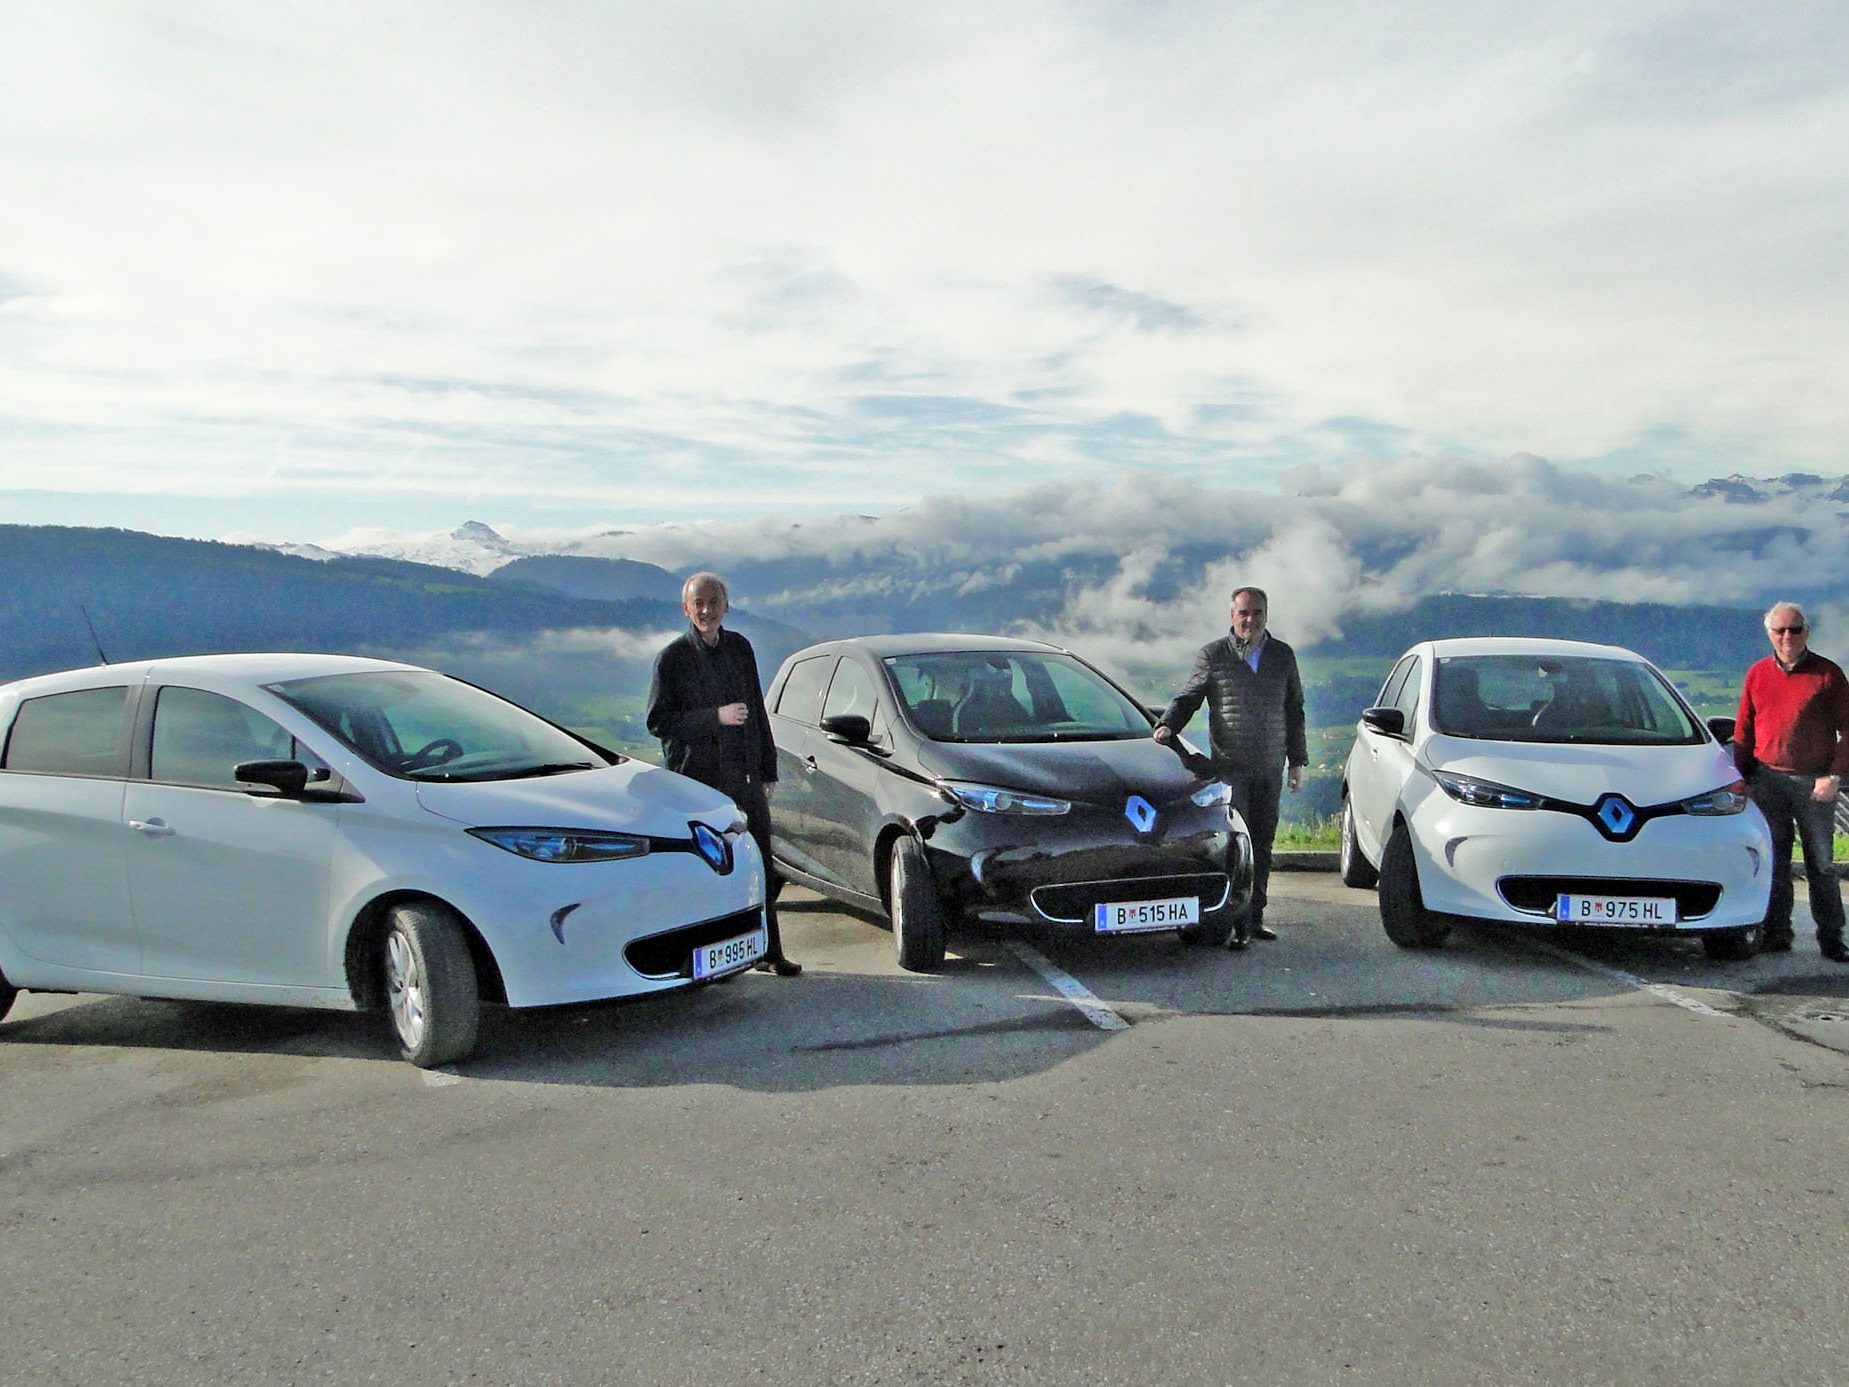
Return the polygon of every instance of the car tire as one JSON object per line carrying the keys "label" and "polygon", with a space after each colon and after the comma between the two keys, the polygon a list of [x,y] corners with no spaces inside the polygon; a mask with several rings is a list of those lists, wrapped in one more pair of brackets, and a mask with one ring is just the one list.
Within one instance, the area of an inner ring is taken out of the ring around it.
{"label": "car tire", "polygon": [[1379,909],[1383,925],[1390,940],[1402,948],[1434,948],[1441,945],[1450,932],[1450,923],[1428,911],[1424,906],[1409,832],[1403,823],[1395,826],[1383,852],[1379,872]]}
{"label": "car tire", "polygon": [[390,913],[380,950],[388,1015],[403,1058],[422,1069],[465,1059],[475,1048],[480,1018],[480,997],[476,971],[460,921],[447,909],[427,901],[396,906]]}
{"label": "car tire", "polygon": [[1345,886],[1360,889],[1374,888],[1379,882],[1379,873],[1360,850],[1355,836],[1354,813],[1351,800],[1344,795],[1340,828],[1339,865],[1340,880]]}
{"label": "car tire", "polygon": [[1249,912],[1249,903],[1235,907],[1230,904],[1217,911],[1206,913],[1199,924],[1182,926],[1177,931],[1178,937],[1183,944],[1217,949],[1225,947],[1240,923]]}
{"label": "car tire", "polygon": [[0,975],[0,1020],[4,1019],[9,1012],[17,997],[19,991],[9,984],[2,973]]}
{"label": "car tire", "polygon": [[945,911],[921,843],[911,837],[902,837],[894,844],[888,871],[889,910],[899,966],[911,972],[930,972],[942,966],[946,950],[946,926]]}
{"label": "car tire", "polygon": [[1701,936],[1705,955],[1712,961],[1735,962],[1747,960],[1757,954],[1762,936],[1762,926],[1755,925],[1740,929],[1707,932]]}

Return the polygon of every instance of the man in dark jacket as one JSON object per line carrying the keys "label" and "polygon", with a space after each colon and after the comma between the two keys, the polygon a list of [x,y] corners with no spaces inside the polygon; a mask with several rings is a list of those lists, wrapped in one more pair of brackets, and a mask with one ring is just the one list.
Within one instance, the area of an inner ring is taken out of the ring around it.
{"label": "man in dark jacket", "polygon": [[722,627],[730,605],[726,585],[717,574],[702,572],[689,577],[683,587],[683,610],[691,623],[686,634],[659,652],[653,669],[646,716],[648,730],[661,741],[665,766],[730,795],[745,813],[750,831],[762,855],[766,875],[768,952],[758,968],[786,977],[799,975],[802,966],[783,956],[775,904],[782,883],[772,870],[769,803],[777,775],[776,755],[752,646],[745,637]]}
{"label": "man in dark jacket", "polygon": [[1254,856],[1254,879],[1250,911],[1232,941],[1233,948],[1243,948],[1249,936],[1268,941],[1278,937],[1263,921],[1282,782],[1286,774],[1292,793],[1300,791],[1307,752],[1302,688],[1294,651],[1267,631],[1268,598],[1260,588],[1242,586],[1231,595],[1231,634],[1201,648],[1188,679],[1158,721],[1153,734],[1158,742],[1169,743],[1188,723],[1204,700],[1208,702],[1211,755],[1215,773],[1230,786],[1232,802],[1250,831]]}

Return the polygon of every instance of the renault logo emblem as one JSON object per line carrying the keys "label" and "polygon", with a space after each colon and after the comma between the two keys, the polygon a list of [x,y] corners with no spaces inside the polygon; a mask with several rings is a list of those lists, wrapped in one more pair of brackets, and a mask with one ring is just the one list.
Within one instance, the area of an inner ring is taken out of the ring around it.
{"label": "renault logo emblem", "polygon": [[1630,833],[1637,821],[1636,811],[1621,795],[1610,794],[1601,798],[1594,807],[1595,816],[1609,838],[1622,839]]}
{"label": "renault logo emblem", "polygon": [[1131,795],[1126,802],[1125,814],[1130,822],[1139,832],[1148,833],[1155,828],[1157,817],[1156,810],[1149,802],[1139,795]]}

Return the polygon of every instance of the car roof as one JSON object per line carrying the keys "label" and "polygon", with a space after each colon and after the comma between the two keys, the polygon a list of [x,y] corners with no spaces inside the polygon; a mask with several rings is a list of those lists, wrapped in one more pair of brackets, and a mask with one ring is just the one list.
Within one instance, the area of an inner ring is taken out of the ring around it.
{"label": "car roof", "polygon": [[170,682],[192,679],[215,683],[253,685],[320,676],[371,671],[415,671],[420,667],[393,661],[339,654],[271,652],[181,656],[103,664],[35,676],[0,686],[0,692],[32,697],[43,693],[102,685],[139,684],[147,681]]}
{"label": "car roof", "polygon": [[790,658],[794,660],[832,653],[860,650],[880,659],[911,655],[966,652],[1052,652],[1065,653],[1064,648],[1032,639],[963,633],[890,633],[830,640],[795,652]]}
{"label": "car roof", "polygon": [[1512,637],[1468,637],[1440,639],[1422,642],[1406,653],[1425,649],[1435,658],[1484,655],[1522,655],[1613,659],[1644,663],[1644,657],[1626,648],[1597,643],[1547,638]]}

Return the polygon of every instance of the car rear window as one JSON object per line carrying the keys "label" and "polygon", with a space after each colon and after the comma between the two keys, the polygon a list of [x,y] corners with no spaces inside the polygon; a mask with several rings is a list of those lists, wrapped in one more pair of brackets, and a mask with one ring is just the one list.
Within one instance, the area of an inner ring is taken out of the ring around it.
{"label": "car rear window", "polygon": [[9,771],[90,776],[122,775],[126,737],[125,716],[128,692],[127,686],[108,686],[48,695],[22,701],[7,738],[3,765]]}

